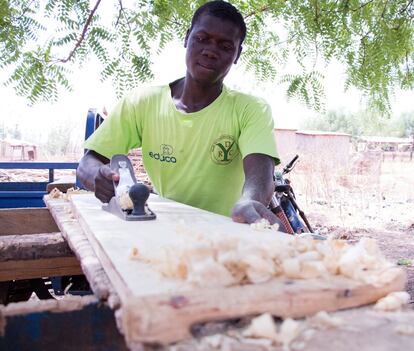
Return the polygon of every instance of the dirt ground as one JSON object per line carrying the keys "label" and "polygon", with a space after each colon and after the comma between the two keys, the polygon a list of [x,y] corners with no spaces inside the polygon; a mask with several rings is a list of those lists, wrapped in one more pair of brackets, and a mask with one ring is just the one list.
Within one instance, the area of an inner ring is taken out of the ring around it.
{"label": "dirt ground", "polygon": [[411,306],[414,306],[414,175],[414,160],[410,162],[403,162],[396,160],[389,160],[355,172],[339,172],[335,174],[329,170],[310,173],[306,166],[293,171],[290,177],[298,199],[298,203],[309,217],[309,221],[321,234],[330,235],[353,242],[364,236],[373,238],[377,240],[385,256],[391,261],[401,265],[406,270],[408,278],[407,289],[411,296]]}

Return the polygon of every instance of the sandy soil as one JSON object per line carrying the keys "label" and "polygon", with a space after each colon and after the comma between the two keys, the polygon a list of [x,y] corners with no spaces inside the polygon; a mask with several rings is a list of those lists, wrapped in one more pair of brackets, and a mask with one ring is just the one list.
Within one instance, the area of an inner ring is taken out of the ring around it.
{"label": "sandy soil", "polygon": [[310,222],[321,234],[330,235],[353,242],[364,236],[373,238],[377,240],[385,256],[391,261],[403,266],[407,272],[408,278],[407,290],[411,295],[411,304],[414,308],[414,171],[414,162],[387,161],[380,164],[380,170],[375,166],[377,172],[373,173],[369,171],[355,174],[326,174],[316,173],[310,176],[308,172],[300,169],[293,171],[291,177],[292,185],[296,192],[299,204],[308,216]]}

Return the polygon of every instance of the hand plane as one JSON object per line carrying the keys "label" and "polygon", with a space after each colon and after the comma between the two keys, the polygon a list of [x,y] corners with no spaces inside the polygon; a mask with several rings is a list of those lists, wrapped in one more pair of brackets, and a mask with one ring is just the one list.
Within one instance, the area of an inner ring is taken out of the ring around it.
{"label": "hand plane", "polygon": [[136,221],[151,220],[156,218],[156,215],[148,207],[147,202],[150,192],[149,188],[144,184],[140,182],[137,182],[132,165],[129,159],[126,155],[119,154],[112,156],[110,163],[110,168],[119,174],[119,181],[113,181],[115,194],[111,199],[108,204],[103,204],[102,208],[126,221]]}

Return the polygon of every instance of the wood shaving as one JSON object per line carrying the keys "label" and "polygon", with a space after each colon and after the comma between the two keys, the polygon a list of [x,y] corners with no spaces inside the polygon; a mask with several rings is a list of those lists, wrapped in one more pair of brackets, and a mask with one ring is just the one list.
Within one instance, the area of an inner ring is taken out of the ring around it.
{"label": "wood shaving", "polygon": [[253,319],[247,329],[242,332],[243,337],[247,337],[261,339],[267,339],[272,341],[272,343],[282,345],[284,350],[289,350],[292,342],[300,335],[303,330],[303,326],[301,322],[296,321],[290,318],[285,319],[280,326],[278,331],[272,316],[268,312]]}
{"label": "wood shaving", "polygon": [[290,318],[286,318],[282,323],[279,331],[277,334],[276,341],[283,345],[283,349],[285,350],[289,350],[290,349],[290,345],[301,333],[303,329],[302,323],[294,320]]}
{"label": "wood shaving", "polygon": [[216,349],[220,347],[223,342],[224,336],[224,335],[217,334],[215,335],[208,336],[203,338],[203,342],[209,346],[214,348]]}
{"label": "wood shaving", "polygon": [[312,339],[316,332],[316,330],[311,328],[312,329],[308,329],[304,330],[302,334],[301,333],[301,337],[305,340],[303,341],[310,341],[308,340]]}
{"label": "wood shaving", "polygon": [[261,219],[257,221],[254,223],[250,224],[251,228],[255,230],[262,231],[266,229],[270,229],[272,230],[279,231],[279,227],[280,228],[278,223],[271,225],[267,219],[261,218]]}
{"label": "wood shaving", "polygon": [[62,197],[64,193],[59,190],[60,189],[55,188],[54,187],[50,193],[49,192],[49,197],[54,199],[59,198],[61,198]]}
{"label": "wood shaving", "polygon": [[338,317],[334,317],[330,315],[325,311],[321,311],[319,312],[313,316],[307,319],[307,324],[311,327],[322,330],[341,327],[340,326],[344,323],[342,319]]}
{"label": "wood shaving", "polygon": [[119,204],[121,208],[121,209],[125,210],[129,209],[133,209],[133,203],[129,195],[129,188],[119,194],[118,197]]}
{"label": "wood shaving", "polygon": [[255,318],[253,318],[250,324],[246,330],[241,334],[245,337],[258,338],[264,338],[272,340],[277,340],[277,332],[275,323],[272,316],[268,312]]}
{"label": "wood shaving", "polygon": [[414,327],[413,325],[405,324],[399,324],[394,328],[394,332],[400,335],[410,336],[414,336]]}
{"label": "wood shaving", "polygon": [[139,259],[139,252],[138,248],[134,247],[131,251],[130,258],[133,259]]}
{"label": "wood shaving", "polygon": [[300,262],[297,258],[290,258],[285,260],[284,260],[282,264],[284,274],[287,278],[298,279],[301,277]]}
{"label": "wood shaving", "polygon": [[53,188],[48,195],[50,198],[55,199],[63,199],[67,201],[70,199],[71,195],[89,193],[88,191],[81,189],[75,188],[71,188],[67,189],[66,193],[61,192],[59,189],[55,188]]}
{"label": "wood shaving", "polygon": [[208,259],[198,262],[191,266],[191,270],[189,271],[187,281],[197,286],[202,287],[202,286],[215,287],[215,286],[219,287],[224,285],[227,286],[237,283],[236,279],[233,276],[224,266],[217,262],[212,259],[214,258],[208,258]]}
{"label": "wood shaving", "polygon": [[240,338],[240,341],[242,345],[248,345],[264,347],[265,350],[267,350],[271,347],[273,343],[272,340],[260,338]]}
{"label": "wood shaving", "polygon": [[305,349],[306,345],[306,343],[304,342],[300,342],[296,341],[292,343],[290,347],[291,347],[292,350],[301,350]]}
{"label": "wood shaving", "polygon": [[405,305],[410,301],[410,296],[407,292],[403,291],[399,291],[401,292],[393,292],[382,298],[378,300],[376,304],[374,305],[374,309],[378,311],[399,311]]}

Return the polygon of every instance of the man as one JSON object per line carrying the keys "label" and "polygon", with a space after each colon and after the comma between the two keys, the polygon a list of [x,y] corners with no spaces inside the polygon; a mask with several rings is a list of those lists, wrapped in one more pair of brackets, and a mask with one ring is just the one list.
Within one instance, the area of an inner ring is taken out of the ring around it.
{"label": "man", "polygon": [[274,190],[273,177],[274,164],[278,161],[273,133],[273,121],[269,106],[260,99],[233,91],[223,85],[223,81],[233,64],[237,63],[242,50],[242,43],[246,34],[246,27],[242,16],[235,7],[225,1],[212,1],[201,6],[195,13],[185,39],[187,71],[185,77],[177,80],[166,86],[136,89],[121,100],[107,119],[86,142],[87,152],[80,162],[77,175],[86,188],[95,192],[96,197],[104,202],[108,202],[114,193],[112,181],[119,178],[107,165],[112,154],[127,153],[131,148],[142,147],[143,163],[156,190],[161,196],[207,210],[232,217],[235,222],[252,223],[264,217],[272,224],[278,220],[267,208]]}

